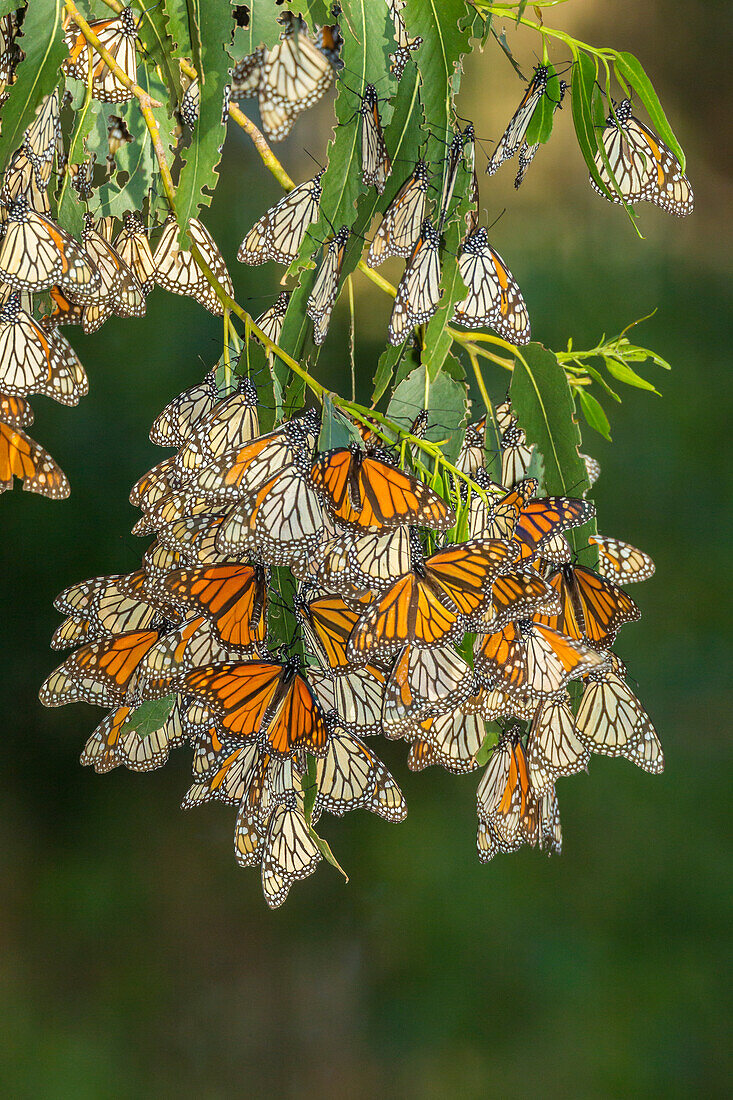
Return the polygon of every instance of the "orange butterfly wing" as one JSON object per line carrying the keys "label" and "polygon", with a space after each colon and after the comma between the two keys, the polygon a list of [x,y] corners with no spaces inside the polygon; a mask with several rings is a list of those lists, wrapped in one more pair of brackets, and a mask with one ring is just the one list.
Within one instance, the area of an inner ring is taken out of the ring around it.
{"label": "orange butterfly wing", "polygon": [[315,699],[305,679],[300,674],[295,674],[289,684],[283,697],[275,706],[272,714],[266,716],[264,726],[265,734],[273,750],[278,753],[288,755],[298,748],[305,748],[320,755],[327,746],[328,735],[322,709]]}
{"label": "orange butterfly wing", "polygon": [[390,655],[394,649],[410,642],[419,647],[427,647],[458,640],[465,630],[462,619],[442,602],[436,589],[413,572],[402,577],[360,618],[350,638],[347,653],[357,661],[366,656]]}
{"label": "orange butterfly wing", "polygon": [[491,596],[492,583],[497,574],[509,565],[517,554],[516,546],[501,540],[475,540],[449,547],[430,556],[425,563],[426,573],[446,594],[463,615],[469,616],[485,604]]}
{"label": "orange butterfly wing", "polygon": [[265,639],[265,572],[247,565],[233,564],[178,570],[166,577],[165,586],[174,598],[187,606],[199,609],[210,618],[223,643],[236,646],[248,646]]}
{"label": "orange butterfly wing", "polygon": [[185,675],[186,689],[205,700],[219,715],[222,725],[229,733],[242,738],[253,737],[260,728],[265,713],[279,686],[284,666],[271,662],[245,662],[236,664],[226,664],[199,669]]}
{"label": "orange butterfly wing", "polygon": [[514,538],[520,542],[522,557],[534,557],[541,544],[552,535],[587,522],[594,514],[594,507],[591,502],[578,499],[559,497],[548,497],[530,501],[522,507],[514,532]]}
{"label": "orange butterfly wing", "polygon": [[64,473],[45,449],[20,430],[0,421],[0,492],[11,488],[14,476],[22,480],[24,490],[41,494],[52,499],[64,499],[69,496],[70,486]]}

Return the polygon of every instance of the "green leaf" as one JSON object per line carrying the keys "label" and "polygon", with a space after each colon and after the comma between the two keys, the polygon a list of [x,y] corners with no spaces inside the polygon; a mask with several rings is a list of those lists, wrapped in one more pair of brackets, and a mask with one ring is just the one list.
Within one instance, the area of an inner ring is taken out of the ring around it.
{"label": "green leaf", "polygon": [[315,832],[312,826],[309,826],[309,833],[316,846],[328,863],[335,867],[343,876],[347,883],[349,880],[349,876],[341,866],[334,855],[330,846],[325,839]]}
{"label": "green leaf", "polygon": [[585,369],[589,376],[595,380],[614,400],[620,403],[622,399],[612,388],[600,372],[590,364],[586,364]]}
{"label": "green leaf", "polygon": [[642,377],[626,363],[610,356],[604,356],[604,362],[609,373],[615,378],[631,386],[641,389],[650,391],[660,395],[655,386]]}
{"label": "green leaf", "polygon": [[[337,123],[327,151],[328,165],[322,179],[322,193],[319,219],[309,231],[313,240],[322,241],[343,225],[353,227],[356,220],[356,201],[366,189],[362,182],[361,159],[361,121],[359,113],[362,94],[366,85],[372,82],[377,88],[380,99],[379,110],[383,127],[390,121],[393,109],[388,99],[395,91],[396,83],[391,75],[385,80],[388,69],[387,59],[392,43],[391,28],[386,5],[368,0],[343,0],[343,17],[339,24],[344,40],[341,53],[344,68],[338,81],[335,109]],[[392,147],[388,146],[393,157]]]}
{"label": "green leaf", "polygon": [[138,736],[143,739],[161,728],[171,714],[176,701],[176,695],[172,694],[163,698],[144,701],[130,715],[122,728],[122,733],[131,732],[137,732]]}
{"label": "green leaf", "polygon": [[270,48],[278,42],[283,26],[279,21],[283,13],[283,9],[265,0],[257,0],[249,5],[250,15],[248,25],[244,27],[236,26],[231,53],[234,60],[238,61],[251,54],[260,47]]}
{"label": "green leaf", "polygon": [[584,52],[580,52],[576,57],[572,67],[571,88],[571,99],[572,115],[578,144],[592,178],[607,197],[612,198],[611,194],[601,178],[594,159],[599,149],[599,141],[594,121],[592,105],[592,97],[598,75],[597,61]]}
{"label": "green leaf", "polygon": [[56,87],[59,79],[59,67],[67,52],[63,37],[62,17],[64,9],[63,0],[31,0],[26,12],[19,43],[25,53],[25,58],[18,64],[15,84],[9,89],[9,98],[2,110],[2,132],[0,136],[0,164],[5,165],[23,140],[24,132],[35,116],[36,109],[42,98]]}
{"label": "green leaf", "polygon": [[470,48],[472,18],[468,12],[465,0],[411,0],[402,11],[408,33],[412,37],[421,36],[424,41],[415,55],[421,79],[421,91],[424,111],[430,130],[427,159],[435,165],[445,158],[447,142],[453,133],[454,97],[460,82],[462,57]]}
{"label": "green leaf", "polygon": [[486,723],[486,733],[483,741],[474,758],[479,767],[483,767],[488,761],[494,748],[498,742],[500,733],[499,727],[494,723]]}
{"label": "green leaf", "polygon": [[[222,120],[224,88],[229,79],[230,58],[224,47],[229,43],[232,24],[229,0],[207,0],[201,7],[198,25],[201,37],[201,61],[203,69],[196,66],[201,75],[199,120],[193,133],[191,145],[185,152],[185,162],[181,171],[175,198],[175,211],[181,231],[181,245],[186,240],[188,220],[198,216],[201,207],[209,205],[218,181],[218,167],[221,157],[221,150],[226,134],[226,127]],[[200,0],[190,0],[197,5]]]}
{"label": "green leaf", "polygon": [[257,387],[259,428],[262,434],[272,430],[282,414],[282,387],[273,370],[271,357],[253,336],[244,342],[236,368],[237,377],[249,377]]}
{"label": "green leaf", "polygon": [[650,119],[661,139],[668,145],[679,161],[683,173],[686,166],[686,157],[668,121],[656,92],[640,61],[632,53],[620,51],[614,61],[614,68],[629,84],[637,93],[647,111]]}
{"label": "green leaf", "polygon": [[[529,443],[536,445],[544,461],[544,480],[546,493],[578,497],[590,488],[586,467],[579,453],[581,437],[575,414],[573,399],[565,372],[554,354],[539,343],[534,342],[522,349],[522,358],[517,357],[510,388],[511,403],[520,426],[525,432]],[[579,535],[576,529],[568,532],[568,537],[575,550],[584,544],[588,533],[595,533],[595,520],[580,529],[585,535]]]}
{"label": "green leaf", "polygon": [[323,409],[321,429],[318,440],[318,451],[326,451],[338,448],[349,447],[353,444],[359,445],[361,441],[359,433],[355,426],[334,408],[331,398],[326,394],[323,400]]}
{"label": "green leaf", "polygon": [[162,0],[162,5],[167,22],[168,33],[173,44],[172,57],[190,59],[193,55],[193,49],[190,30],[187,0]]}
{"label": "green leaf", "polygon": [[395,346],[389,345],[379,358],[374,378],[374,386],[372,396],[372,404],[376,405],[387,389],[392,379],[395,369],[400,362],[405,351],[405,345]]}
{"label": "green leaf", "polygon": [[0,0],[0,18],[5,16],[15,11],[24,6],[26,0]]}
{"label": "green leaf", "polygon": [[[454,313],[455,304],[467,295],[468,290],[460,275],[458,263],[458,254],[463,233],[463,214],[468,208],[466,188],[461,190],[459,205],[454,213],[458,214],[458,219],[446,229],[444,236],[445,242],[442,258],[441,286],[443,293],[435,313],[426,326],[424,334],[422,359],[428,370],[432,381],[438,376],[445,363],[453,342],[448,327]],[[460,182],[460,176],[456,188]]]}
{"label": "green leaf", "polygon": [[528,145],[547,142],[552,132],[555,109],[560,99],[560,89],[559,80],[553,66],[548,64],[548,80],[545,92],[539,100],[526,131],[525,140]]}
{"label": "green leaf", "polygon": [[164,7],[160,3],[150,4],[145,0],[137,0],[141,15],[138,21],[138,35],[147,56],[146,60],[152,59],[159,69],[168,93],[170,114],[183,97],[179,65],[173,60],[174,50],[173,42],[168,32],[168,17]]}
{"label": "green leaf", "polygon": [[598,401],[593,395],[582,388],[578,389],[580,404],[587,423],[609,441],[611,441],[610,430],[610,425],[604,410]]}
{"label": "green leaf", "polygon": [[[136,100],[122,104],[101,104],[97,116],[97,133],[96,146],[98,161],[103,164],[108,147],[107,140],[107,131],[110,115],[116,115],[123,118],[133,140],[122,145],[115,156],[117,171],[108,182],[101,185],[97,193],[101,215],[121,217],[126,210],[135,209],[140,210],[152,186],[158,168],[149,132]],[[165,98],[165,88],[153,69],[141,68],[138,73],[138,79],[141,85],[151,96],[159,101]],[[164,108],[155,108],[153,111],[164,141],[168,119]]]}
{"label": "green leaf", "polygon": [[444,441],[443,452],[448,461],[454,461],[458,454],[468,413],[467,394],[465,385],[455,380],[446,372],[442,372],[434,382],[430,381],[424,362],[396,386],[387,410],[388,418],[408,429],[422,409],[427,409],[430,418],[424,438],[432,442]]}
{"label": "green leaf", "polygon": [[[202,89],[206,80],[207,72],[203,65],[203,39],[201,25],[201,0],[187,0],[188,20],[192,51],[192,59],[193,65],[199,76]],[[225,0],[206,0],[207,4],[224,4]],[[231,19],[231,10],[229,14]],[[201,120],[199,117],[199,126]],[[228,0],[226,1],[228,7]]]}
{"label": "green leaf", "polygon": [[327,25],[332,22],[336,13],[333,10],[333,5],[325,0],[287,0],[284,6],[304,19],[311,33],[319,26]]}

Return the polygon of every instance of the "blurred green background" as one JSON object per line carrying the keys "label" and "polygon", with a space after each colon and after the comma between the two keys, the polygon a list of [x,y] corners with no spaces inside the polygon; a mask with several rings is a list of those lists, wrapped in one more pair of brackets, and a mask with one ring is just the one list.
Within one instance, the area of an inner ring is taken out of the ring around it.
{"label": "blurred green background", "polygon": [[[51,602],[60,589],[80,578],[135,569],[144,543],[127,533],[136,516],[126,499],[133,480],[162,456],[146,439],[151,420],[173,395],[198,380],[219,355],[221,324],[192,303],[154,291],[143,321],[112,321],[92,338],[69,332],[90,375],[91,394],[73,411],[38,400],[34,436],[45,443],[72,479],[72,497],[60,505],[17,491],[2,498],[2,758],[3,948],[0,966],[0,1075],[5,1096],[133,1097],[154,1095],[323,1097],[711,1096],[729,1094],[728,1032],[730,859],[726,839],[731,697],[725,686],[726,593],[722,567],[730,545],[722,508],[731,487],[725,441],[731,337],[730,262],[720,246],[731,194],[719,129],[729,109],[720,40],[725,8],[696,1],[685,6],[684,28],[672,0],[633,5],[585,1],[547,15],[585,40],[633,50],[645,61],[686,150],[698,208],[685,222],[643,206],[640,242],[622,212],[591,192],[566,109],[517,194],[511,165],[480,185],[488,222],[508,208],[491,237],[522,284],[537,338],[553,347],[588,346],[657,308],[635,335],[672,362],[674,372],[655,376],[664,398],[625,389],[623,405],[611,408],[613,445],[586,430],[585,445],[604,468],[596,490],[600,531],[633,541],[654,555],[657,575],[635,591],[644,619],[622,631],[619,647],[665,745],[667,771],[655,779],[623,762],[593,758],[591,772],[559,783],[565,851],[553,860],[529,850],[480,867],[474,849],[476,778],[406,771],[404,744],[381,746],[410,804],[407,822],[395,827],[362,812],[324,821],[324,832],[351,878],[348,884],[328,865],[294,888],[282,911],[265,909],[257,873],[237,870],[231,851],[232,811],[215,805],[187,815],[177,809],[189,780],[185,752],[147,777],[120,770],[102,778],[78,766],[78,753],[101,712],[83,705],[45,712],[36,699],[39,684],[58,659],[47,646],[58,619]],[[235,250],[250,224],[280,193],[242,133],[231,128],[220,183],[207,221],[230,264],[239,300],[257,314],[274,298],[281,269],[240,267]],[[459,109],[486,139],[497,139],[522,89],[505,59],[492,47],[468,62]],[[366,388],[383,342],[390,303],[359,278],[357,361]],[[298,181],[324,153],[331,106],[324,104],[301,119],[278,153]],[[344,305],[338,308],[318,371],[333,386],[346,376],[347,332]],[[507,31],[527,71],[533,65],[534,36]]]}

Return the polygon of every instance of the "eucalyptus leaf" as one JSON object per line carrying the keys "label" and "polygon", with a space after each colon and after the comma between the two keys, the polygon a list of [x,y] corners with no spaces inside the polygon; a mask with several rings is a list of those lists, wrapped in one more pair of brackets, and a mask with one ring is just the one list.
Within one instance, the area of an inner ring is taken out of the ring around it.
{"label": "eucalyptus leaf", "polygon": [[442,450],[448,461],[454,461],[458,454],[468,413],[467,393],[465,385],[452,379],[447,372],[442,372],[435,381],[431,382],[424,362],[396,386],[387,410],[387,416],[407,430],[416,417],[425,408],[430,416],[424,437],[430,441],[443,443]]}
{"label": "eucalyptus leaf", "polygon": [[318,440],[318,451],[326,451],[361,444],[361,438],[355,425],[342,414],[336,410],[330,397],[326,394],[323,400],[323,408],[321,428]]}
{"label": "eucalyptus leaf", "polygon": [[176,695],[172,694],[163,698],[144,701],[130,715],[122,728],[122,733],[131,732],[136,732],[140,738],[145,738],[160,729],[169,717],[176,702]]}
{"label": "eucalyptus leaf", "polygon": [[633,387],[653,392],[661,397],[659,392],[654,385],[642,377],[625,362],[610,356],[604,356],[604,362],[609,373],[615,378]]}
{"label": "eucalyptus leaf", "polygon": [[685,155],[667,119],[655,90],[640,61],[632,54],[623,50],[616,55],[613,66],[638,95],[644,106],[654,127],[662,140],[668,145],[679,161],[683,173],[686,165]]}
{"label": "eucalyptus leaf", "polygon": [[580,388],[578,392],[581,408],[585,418],[590,427],[597,431],[610,442],[611,441],[610,426],[607,415],[598,401],[595,397],[584,389]]}
{"label": "eucalyptus leaf", "polygon": [[68,53],[64,41],[62,20],[64,9],[63,0],[46,0],[45,3],[31,2],[27,9],[18,43],[26,56],[17,66],[15,83],[9,89],[9,97],[2,109],[2,131],[0,135],[0,164],[6,165],[13,153],[22,143],[25,131],[33,120],[41,99],[55,88],[59,80],[59,66]]}
{"label": "eucalyptus leaf", "polygon": [[200,101],[198,122],[193,132],[191,144],[184,154],[185,162],[181,171],[175,198],[175,211],[181,231],[181,246],[186,245],[188,220],[198,217],[201,206],[209,206],[218,181],[218,170],[226,129],[222,116],[224,89],[229,80],[230,58],[224,47],[229,44],[232,27],[231,8],[228,0],[207,0],[199,6],[199,0],[189,0],[189,18],[198,14],[197,26],[201,37],[201,68],[194,62],[200,75]]}
{"label": "eucalyptus leaf", "polygon": [[479,767],[483,767],[488,761],[494,748],[498,743],[501,730],[495,723],[487,723],[485,737],[480,747],[477,751],[474,758]]}

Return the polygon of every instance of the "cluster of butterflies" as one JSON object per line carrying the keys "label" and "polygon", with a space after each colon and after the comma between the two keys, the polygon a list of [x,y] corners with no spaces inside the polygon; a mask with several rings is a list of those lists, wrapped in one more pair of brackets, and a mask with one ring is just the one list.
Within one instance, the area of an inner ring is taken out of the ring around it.
{"label": "cluster of butterflies", "polygon": [[[117,232],[112,216],[96,220],[87,212],[81,244],[51,218],[48,190],[55,158],[61,150],[60,104],[57,91],[45,97],[5,171],[0,192],[0,491],[11,488],[15,477],[21,479],[25,489],[59,500],[69,495],[69,481],[52,457],[23,431],[34,419],[27,398],[39,394],[73,406],[88,392],[87,374],[59,326],[79,324],[88,335],[97,331],[110,316],[141,317],[146,311],[145,300],[155,283],[174,293],[193,297],[213,313],[222,313],[221,303],[189,251],[180,246],[178,225],[172,215],[166,220],[155,248],[151,249],[148,232],[137,212],[128,212]],[[200,221],[191,218],[187,232],[223,288],[233,294],[232,283],[218,247]]]}
{"label": "cluster of butterflies", "polygon": [[[465,151],[475,181],[473,128],[471,124],[451,142],[443,176],[443,190],[436,224],[428,217],[429,165],[420,159],[387,208],[369,248],[367,262],[373,269],[391,257],[404,257],[408,262],[398,288],[388,328],[389,341],[396,347],[408,339],[416,326],[427,323],[437,310],[442,294],[440,257],[441,233]],[[468,229],[457,262],[469,294],[455,305],[453,321],[467,328],[490,327],[515,345],[527,344],[530,338],[530,321],[520,287],[498,253],[489,245],[486,228],[478,228],[475,207],[468,218]],[[237,254],[241,262],[254,266],[271,260],[288,266],[297,257],[310,225],[318,219],[323,171],[286,194],[255,223],[243,240]],[[314,324],[313,339],[318,346],[326,339],[351,230],[344,225],[323,248],[322,260],[305,309]],[[376,90],[368,85],[364,100],[373,104],[362,116],[364,151],[373,147],[375,133],[384,144],[376,113]],[[363,179],[381,190],[392,168],[385,154],[373,160],[365,156]]]}
{"label": "cluster of butterflies", "polygon": [[101,773],[122,765],[139,772],[163,766],[172,748],[187,743],[193,751],[193,781],[182,802],[185,808],[216,800],[235,807],[234,851],[241,866],[260,866],[264,896],[271,907],[282,903],[293,883],[313,873],[325,847],[313,828],[319,817],[363,807],[395,823],[407,813],[401,791],[369,742],[376,735],[408,741],[410,769],[439,765],[456,774],[471,772],[494,744],[478,788],[478,850],[481,860],[528,843],[559,852],[561,835],[554,782],[586,767],[591,753],[624,756],[652,773],[662,770],[662,752],[655,731],[611,649],[621,626],[640,617],[637,606],[620,585],[652,575],[649,557],[625,543],[593,536],[599,570],[578,564],[565,535],[591,520],[595,509],[586,499],[538,496],[538,481],[526,475],[533,455],[507,401],[496,410],[501,436],[503,486],[488,476],[485,420],[468,426],[457,463],[463,477],[451,503],[399,463],[399,453],[362,422],[360,444],[318,450],[319,415],[311,408],[260,435],[257,390],[248,378],[223,397],[212,373],[169,403],[151,427],[151,441],[174,450],[135,484],[130,500],[142,512],[132,531],[154,538],[134,573],[90,579],[65,590],[55,602],[65,619],[52,638],[53,648],[78,647],[45,681],[39,696],[47,707],[83,700],[109,709],[85,745],[81,760]]}

